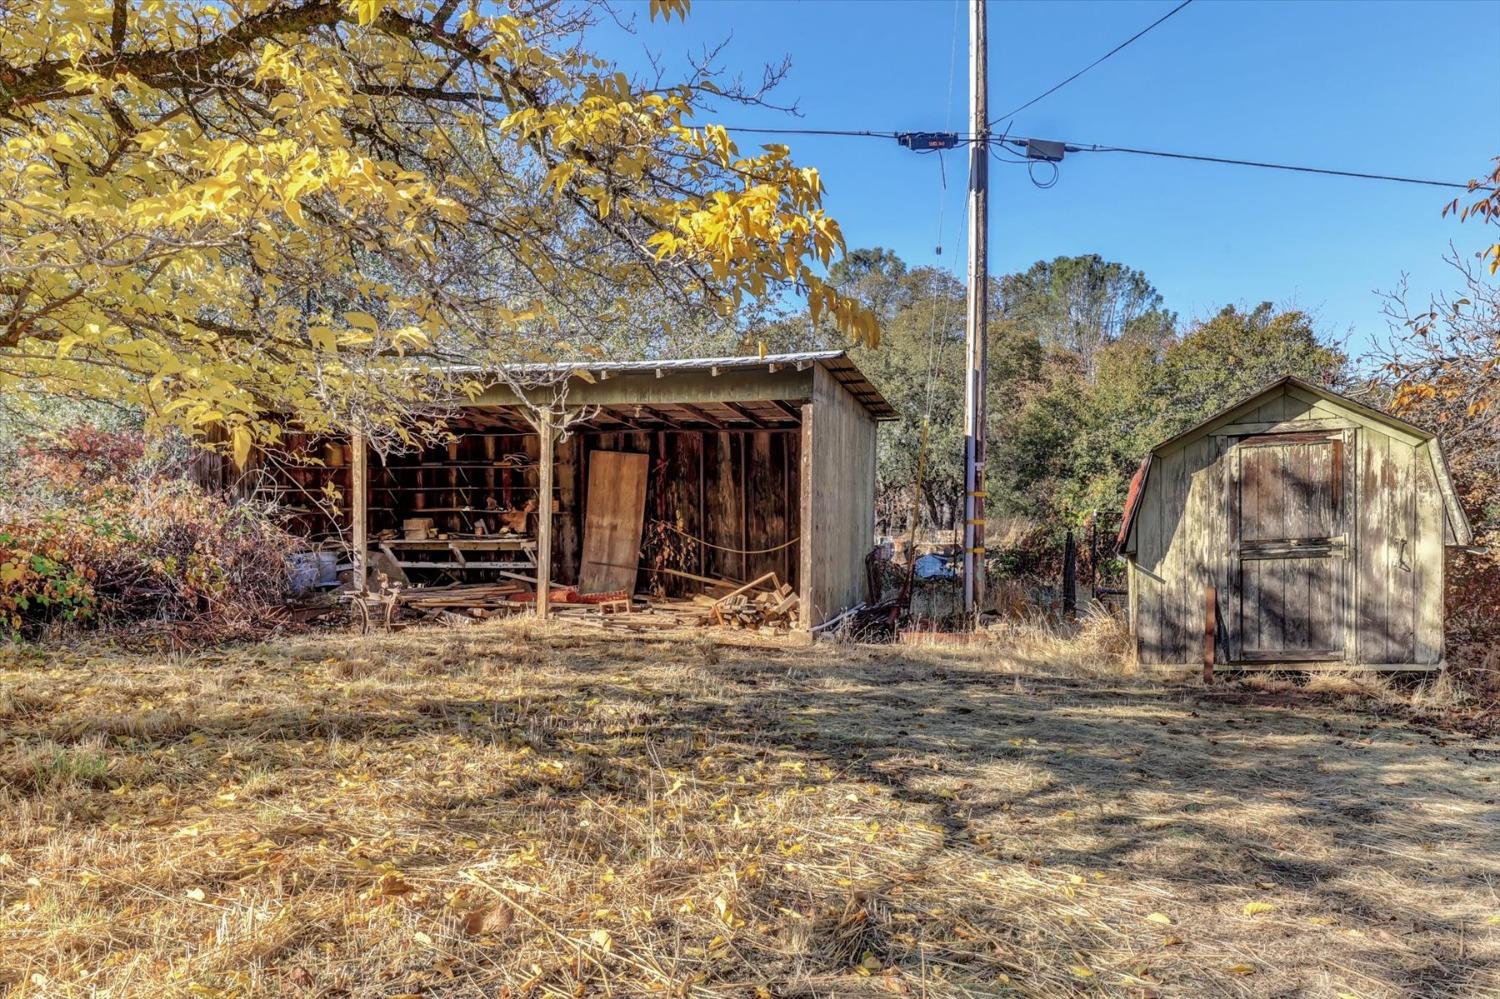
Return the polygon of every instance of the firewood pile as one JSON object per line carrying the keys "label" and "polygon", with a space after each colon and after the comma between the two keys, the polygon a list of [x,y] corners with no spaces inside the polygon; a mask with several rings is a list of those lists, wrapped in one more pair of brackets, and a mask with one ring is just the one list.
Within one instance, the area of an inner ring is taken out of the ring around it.
{"label": "firewood pile", "polygon": [[510,612],[513,608],[513,597],[524,590],[523,585],[515,581],[492,584],[460,585],[440,587],[407,589],[400,591],[397,599],[400,606],[427,616],[434,616],[439,612],[445,611],[462,613],[474,618],[482,618]]}
{"label": "firewood pile", "polygon": [[713,602],[710,609],[715,623],[737,629],[788,628],[795,626],[800,602],[791,585],[781,583],[775,573],[769,573]]}
{"label": "firewood pile", "polygon": [[519,582],[503,582],[493,584],[428,587],[406,587],[390,583],[362,598],[353,597],[354,608],[365,631],[378,623],[387,630],[398,630],[418,621],[437,622],[455,626],[470,624],[482,619],[509,614],[526,607],[513,601],[513,597],[525,589]]}

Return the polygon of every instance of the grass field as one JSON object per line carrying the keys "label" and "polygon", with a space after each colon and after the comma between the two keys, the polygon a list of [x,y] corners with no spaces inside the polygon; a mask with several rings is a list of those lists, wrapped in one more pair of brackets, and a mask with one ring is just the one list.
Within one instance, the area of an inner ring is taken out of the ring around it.
{"label": "grass field", "polygon": [[1386,694],[1352,685],[1315,695],[1268,686],[1190,687],[1084,674],[1019,639],[980,649],[721,647],[691,636],[637,640],[503,623],[366,638],[318,635],[167,659],[85,647],[70,652],[0,651],[0,989],[14,996],[1204,996],[1395,997],[1500,995],[1500,748],[1406,721]]}

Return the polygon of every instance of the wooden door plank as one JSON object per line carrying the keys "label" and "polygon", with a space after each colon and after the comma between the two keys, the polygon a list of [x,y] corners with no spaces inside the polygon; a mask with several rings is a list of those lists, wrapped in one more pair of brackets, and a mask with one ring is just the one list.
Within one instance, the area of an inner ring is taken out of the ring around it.
{"label": "wooden door plank", "polygon": [[648,454],[616,451],[595,451],[590,454],[587,505],[579,589],[585,593],[633,591],[641,541],[649,460]]}

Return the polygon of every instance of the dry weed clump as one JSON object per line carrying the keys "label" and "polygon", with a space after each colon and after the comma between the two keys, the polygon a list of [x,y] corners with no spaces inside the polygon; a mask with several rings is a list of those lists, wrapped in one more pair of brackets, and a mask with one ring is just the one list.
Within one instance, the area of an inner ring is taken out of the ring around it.
{"label": "dry weed clump", "polygon": [[1076,676],[1133,676],[1136,672],[1134,649],[1126,623],[1117,615],[1094,603],[1073,621],[1059,621],[1037,614],[1004,618],[986,628],[992,663],[1003,668],[1037,671],[1053,671]]}
{"label": "dry weed clump", "polygon": [[[973,649],[714,647],[674,636],[625,640],[553,625],[494,622],[459,631],[433,629],[362,638],[315,635],[164,660],[87,650],[0,660],[0,990],[22,997],[906,996],[1474,996],[1500,989],[1500,837],[1492,820],[1497,762],[1476,749],[1346,709],[1299,712],[1220,702],[1184,689],[1103,683],[1048,667],[1003,677]],[[1019,651],[1064,661],[1116,646],[1104,624],[1085,621],[1070,640],[1016,637]]]}

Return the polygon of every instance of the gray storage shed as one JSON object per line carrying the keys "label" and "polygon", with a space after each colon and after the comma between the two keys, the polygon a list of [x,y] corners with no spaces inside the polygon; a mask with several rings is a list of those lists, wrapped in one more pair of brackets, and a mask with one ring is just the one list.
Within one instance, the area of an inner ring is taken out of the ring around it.
{"label": "gray storage shed", "polygon": [[1444,660],[1444,546],[1469,546],[1473,534],[1458,501],[1434,434],[1290,375],[1151,450],[1132,483],[1119,542],[1128,563],[1130,621],[1140,663],[1151,665],[1199,665],[1207,660],[1236,668],[1313,668],[1438,669]]}

